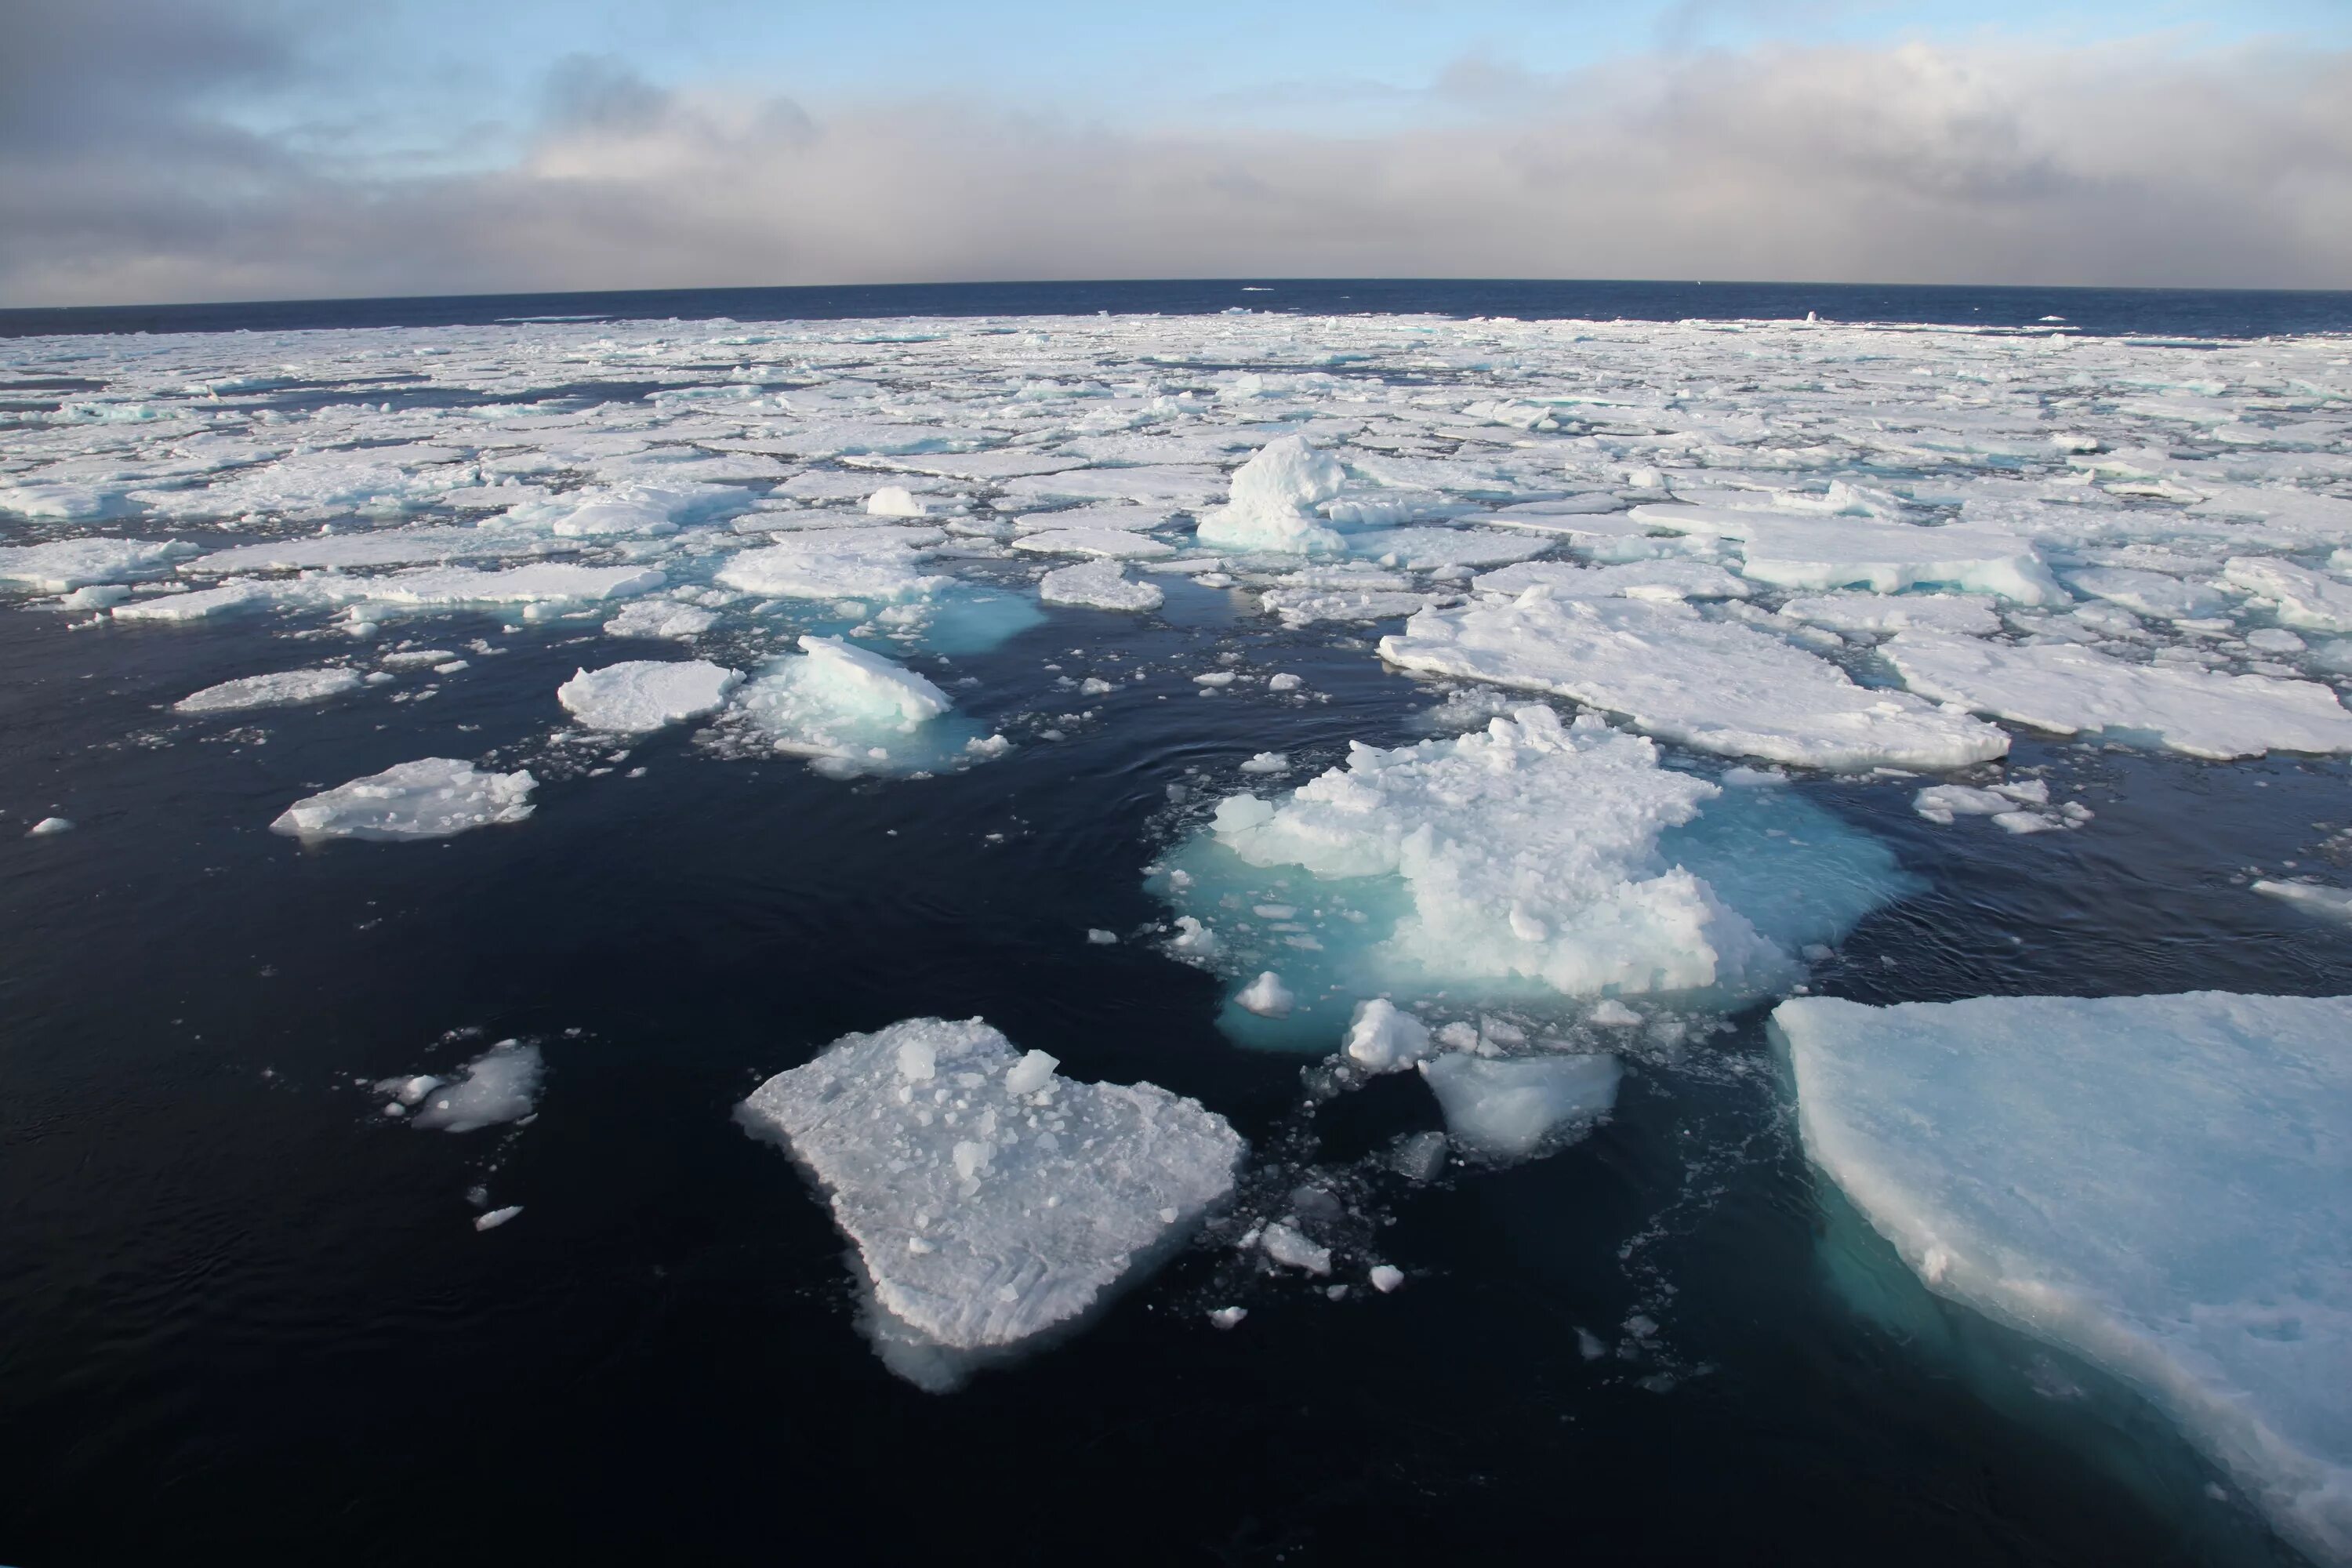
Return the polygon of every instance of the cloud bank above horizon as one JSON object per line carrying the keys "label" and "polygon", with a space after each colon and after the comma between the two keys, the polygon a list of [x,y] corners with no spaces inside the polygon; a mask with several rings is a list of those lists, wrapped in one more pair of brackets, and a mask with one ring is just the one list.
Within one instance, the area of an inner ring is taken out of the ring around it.
{"label": "cloud bank above horizon", "polygon": [[[0,305],[813,283],[1240,276],[1801,279],[1804,280],[2352,288],[2352,37],[2292,3],[2226,31],[2185,12],[2160,33],[2093,25],[1920,25],[1928,10],[1807,0],[1681,0],[1607,34],[1591,6],[1479,0],[1439,19],[1418,3],[1363,9],[1355,44],[1184,58],[1196,35],[1008,35],[993,60],[921,4],[900,8],[908,47],[891,59],[886,33],[833,37],[720,0],[681,0],[639,30],[571,27],[533,2],[500,13],[504,34],[438,0],[415,0],[356,25],[295,0],[41,0],[16,18],[0,69]],[[1212,45],[1233,17],[1208,3],[1192,16]]]}

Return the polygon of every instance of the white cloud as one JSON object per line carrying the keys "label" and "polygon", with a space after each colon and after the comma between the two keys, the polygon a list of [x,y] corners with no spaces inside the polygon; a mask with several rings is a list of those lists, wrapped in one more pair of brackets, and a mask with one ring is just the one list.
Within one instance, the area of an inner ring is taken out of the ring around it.
{"label": "white cloud", "polygon": [[149,146],[0,152],[0,297],[11,304],[814,282],[1202,276],[1630,277],[2352,287],[2352,55],[2263,47],[2190,58],[2147,40],[2066,48],[1910,46],[1662,56],[1551,79],[1482,66],[1452,73],[1424,129],[1345,137],[1227,123],[1120,132],[940,98],[807,112],[789,100],[710,90],[667,94],[593,62],[567,65],[525,154],[492,173],[394,180],[195,123]]}

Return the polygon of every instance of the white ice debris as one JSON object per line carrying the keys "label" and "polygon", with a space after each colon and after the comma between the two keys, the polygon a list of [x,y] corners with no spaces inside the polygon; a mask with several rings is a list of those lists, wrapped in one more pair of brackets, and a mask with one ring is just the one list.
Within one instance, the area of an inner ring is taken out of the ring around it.
{"label": "white ice debris", "polygon": [[759,595],[830,600],[854,599],[895,602],[927,597],[948,584],[950,579],[919,569],[940,536],[935,531],[869,526],[813,531],[737,554],[718,572],[715,580],[727,586]]}
{"label": "white ice debris", "polygon": [[562,706],[593,730],[616,733],[646,732],[717,711],[743,679],[741,673],[705,660],[670,661],[625,661],[593,670],[579,669],[555,693]]}
{"label": "white ice debris", "polygon": [[1903,693],[1862,689],[1834,666],[1746,626],[1709,621],[1685,605],[1623,599],[1562,599],[1540,584],[1512,599],[1416,614],[1402,634],[1381,638],[1381,657],[1404,668],[1557,693],[1625,717],[1649,733],[1702,751],[1822,768],[1859,769],[1880,765],[1942,769],[1970,765],[2005,753],[2009,738],[1997,729]]}
{"label": "white ice debris", "polygon": [[1932,594],[1881,595],[1860,593],[1794,597],[1781,605],[1779,614],[1789,620],[1843,632],[1885,633],[1914,629],[1929,629],[1972,636],[1990,636],[2001,628],[1994,600],[1988,595]]}
{"label": "white ice debris", "polygon": [[474,1228],[478,1232],[484,1232],[499,1227],[520,1215],[523,1211],[522,1205],[509,1205],[483,1213],[474,1220]]}
{"label": "white ice debris", "polygon": [[152,575],[165,569],[174,558],[193,552],[191,547],[176,542],[155,542],[96,537],[58,540],[37,544],[0,548],[0,585],[60,594],[88,584],[103,584]]}
{"label": "white ice debris", "polygon": [[614,616],[604,623],[603,630],[609,637],[691,639],[709,630],[719,619],[713,611],[667,599],[650,596],[628,601]]}
{"label": "white ice debris", "polygon": [[[2066,581],[2074,590],[2149,618],[2174,621],[2226,616],[2231,609],[2230,600],[2211,587],[2158,572],[2122,567],[2091,567],[2067,573]],[[1976,633],[1980,628],[1954,625],[1935,629]]]}
{"label": "white ice debris", "polygon": [[2285,561],[2269,558],[2232,557],[2225,563],[2223,576],[2231,584],[2274,606],[2277,617],[2284,626],[2332,634],[2352,633],[2352,584]]}
{"label": "white ice debris", "polygon": [[1368,1273],[1368,1280],[1376,1289],[1383,1294],[1391,1293],[1404,1284],[1406,1277],[1402,1270],[1391,1265],[1380,1264],[1372,1267]]}
{"label": "white ice debris", "polygon": [[1274,774],[1287,772],[1290,766],[1287,753],[1265,752],[1257,753],[1237,765],[1241,773],[1255,774]]}
{"label": "white ice debris", "polygon": [[296,802],[270,824],[275,832],[301,837],[395,840],[445,837],[484,826],[517,823],[526,819],[534,809],[528,797],[537,783],[528,770],[504,773],[477,772],[471,763],[449,758],[427,758],[403,763]]}
{"label": "white ice debris", "polygon": [[1042,1053],[1021,1054],[984,1021],[919,1018],[839,1039],[811,1062],[768,1079],[740,1109],[747,1128],[782,1140],[824,1192],[836,1222],[856,1246],[877,1309],[890,1321],[874,1325],[887,1360],[909,1375],[942,1387],[961,1370],[953,1358],[892,1357],[893,1346],[962,1353],[1003,1349],[1079,1318],[1124,1279],[1150,1266],[1232,1189],[1244,1142],[1223,1119],[1154,1085],[1088,1084],[1056,1076]]}
{"label": "white ice debris", "polygon": [[27,831],[26,837],[49,837],[70,831],[76,826],[72,821],[61,816],[52,816],[39,819]]}
{"label": "white ice debris", "polygon": [[2332,920],[2352,921],[2352,889],[2297,881],[2284,881],[2265,879],[2253,881],[2251,886],[2254,892],[2295,905],[2310,913]]}
{"label": "white ice debris", "polygon": [[1047,529],[1020,536],[1012,542],[1014,549],[1041,553],[1089,555],[1122,560],[1155,559],[1174,554],[1175,546],[1144,534],[1106,527]]}
{"label": "white ice debris", "polygon": [[1249,1012],[1266,1017],[1280,1017],[1288,1014],[1296,1004],[1294,994],[1275,972],[1265,970],[1234,997],[1235,1004]]}
{"label": "white ice debris", "polygon": [[1422,1063],[1422,1071],[1444,1116],[1449,1136],[1464,1152],[1490,1160],[1520,1160],[1578,1137],[1613,1108],[1622,1071],[1617,1057],[1607,1054],[1547,1054],[1496,1058],[1456,1051]]}
{"label": "white ice debris", "polygon": [[1479,593],[1516,595],[1538,584],[1549,587],[1557,597],[1624,597],[1666,601],[1696,599],[1745,599],[1754,593],[1751,585],[1717,564],[1689,560],[1654,560],[1591,567],[1556,561],[1527,561],[1478,575],[1471,584]]}
{"label": "white ice debris", "polygon": [[2331,753],[2352,752],[2352,717],[2326,685],[2261,675],[2233,676],[2176,664],[2132,664],[2071,642],[2012,645],[1928,632],[1902,632],[1884,646],[1884,653],[1915,693],[2060,734],[2100,734],[2121,742],[2158,745],[2200,758],[2226,760],[2276,751]]}
{"label": "white ice debris", "polygon": [[1311,509],[1337,496],[1346,478],[1339,462],[1328,453],[1316,450],[1300,436],[1282,437],[1264,447],[1233,474],[1229,503],[1202,514],[1195,535],[1204,544],[1246,552],[1332,552],[1346,549],[1346,539]]}
{"label": "white ice debris", "polygon": [[1329,1247],[1316,1243],[1303,1232],[1290,1224],[1277,1221],[1265,1225],[1259,1234],[1259,1246],[1268,1258],[1276,1265],[1316,1276],[1327,1276],[1331,1272],[1332,1258]]}
{"label": "white ice debris", "polygon": [[1429,1027],[1411,1014],[1398,1010],[1388,998],[1372,998],[1358,1005],[1342,1048],[1349,1058],[1364,1070],[1374,1074],[1398,1071],[1414,1065],[1433,1048]]}
{"label": "white ice debris", "polygon": [[411,1127],[459,1133],[520,1120],[533,1112],[545,1069],[542,1055],[538,1046],[509,1038],[464,1066],[462,1076],[426,1091],[422,1107],[410,1120]]}
{"label": "white ice debris", "polygon": [[239,678],[203,689],[175,702],[173,710],[184,713],[210,713],[310,703],[361,689],[365,680],[360,669],[329,667]]}
{"label": "white ice debris", "polygon": [[1050,571],[1040,580],[1039,595],[1044,603],[1112,610],[1148,611],[1161,607],[1164,593],[1157,584],[1127,579],[1118,560],[1105,559]]}
{"label": "white ice debris", "polygon": [[2167,1410],[2294,1542],[2326,1561],[2352,1560],[2352,1429],[2343,1395],[2352,1375],[2352,999],[2201,994],[2105,998],[2003,997],[1875,1008],[1814,997],[1783,1003],[1772,1016],[1792,1063],[1805,1151],[1931,1289],[2106,1366]]}

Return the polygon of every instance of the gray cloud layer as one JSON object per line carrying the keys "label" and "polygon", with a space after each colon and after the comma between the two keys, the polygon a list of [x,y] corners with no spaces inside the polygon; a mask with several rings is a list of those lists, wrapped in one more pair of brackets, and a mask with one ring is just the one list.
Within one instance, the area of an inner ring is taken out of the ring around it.
{"label": "gray cloud layer", "polygon": [[556,70],[520,155],[488,172],[402,177],[229,127],[206,107],[222,86],[287,68],[254,8],[90,0],[108,37],[153,30],[107,60],[106,88],[74,99],[55,89],[92,47],[87,25],[1,55],[0,300],[15,304],[809,282],[1196,276],[1649,277],[2352,287],[2352,55],[2267,48],[2187,58],[2146,43],[2040,50],[1916,46],[1662,56],[1559,79],[1467,63],[1430,95],[1426,130],[1349,136],[1212,123],[1120,132],[948,99],[807,110],[787,98],[658,90],[609,59],[571,59]]}

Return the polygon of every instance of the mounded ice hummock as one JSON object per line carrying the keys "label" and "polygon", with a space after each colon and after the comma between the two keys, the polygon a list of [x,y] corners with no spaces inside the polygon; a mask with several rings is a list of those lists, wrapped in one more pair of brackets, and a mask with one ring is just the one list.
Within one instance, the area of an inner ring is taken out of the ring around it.
{"label": "mounded ice hummock", "polygon": [[192,547],[174,542],[152,542],[95,537],[52,541],[40,544],[0,548],[0,585],[61,594],[85,585],[152,574],[165,568],[174,558],[192,552]]}
{"label": "mounded ice hummock", "polygon": [[543,1058],[539,1047],[509,1038],[465,1066],[463,1078],[429,1089],[422,1098],[422,1108],[410,1118],[412,1127],[457,1133],[520,1120],[533,1111],[543,1077]]}
{"label": "mounded ice hummock", "polygon": [[592,671],[582,668],[556,690],[558,700],[566,710],[594,730],[620,733],[646,732],[717,711],[743,677],[741,673],[705,660],[671,661],[639,660],[618,663]]}
{"label": "mounded ice hummock", "polygon": [[753,1132],[780,1140],[823,1189],[836,1222],[855,1245],[873,1304],[866,1328],[892,1370],[934,1391],[952,1387],[977,1361],[1079,1320],[1122,1281],[1151,1266],[1231,1192],[1244,1143],[1223,1118],[1152,1084],[1087,1084],[1055,1076],[1053,1058],[1019,1051],[985,1021],[918,1018],[837,1040],[813,1061],[768,1079],[739,1108],[738,1118]]}
{"label": "mounded ice hummock", "polygon": [[1346,477],[1338,459],[1309,446],[1302,436],[1278,437],[1259,450],[1232,476],[1229,503],[1202,513],[1195,530],[1201,543],[1238,551],[1290,552],[1335,552],[1346,549],[1346,539],[1312,509],[1338,495]]}
{"label": "mounded ice hummock", "polygon": [[[1551,709],[1530,705],[1479,731],[1386,751],[1357,743],[1347,763],[1271,802],[1244,794],[1221,802],[1210,828],[1167,858],[1152,885],[1189,921],[1175,954],[1211,966],[1236,986],[1263,971],[1277,973],[1281,1005],[1262,977],[1232,997],[1220,1026],[1244,1043],[1325,1049],[1363,1023],[1360,998],[1447,994],[1454,1005],[1491,999],[1563,1010],[1569,999],[1667,993],[1692,1005],[1732,1005],[1794,983],[1803,945],[1838,941],[1853,922],[1903,886],[1887,851],[1782,790],[1723,791],[1702,778],[1661,767],[1655,744],[1588,716],[1566,725]],[[1387,1068],[1419,1053],[1402,1017],[1393,1040],[1363,1041]]]}
{"label": "mounded ice hummock", "polygon": [[2242,1485],[2289,1540],[2326,1561],[2352,1562],[2352,999],[2205,994],[2107,998],[2007,997],[1874,1008],[1827,998],[1786,1001],[1772,1015],[1793,1065],[1799,1126],[1807,1152],[1931,1289],[2100,1363],[2140,1388]]}
{"label": "mounded ice hummock", "polygon": [[528,797],[537,783],[528,770],[506,773],[478,772],[469,762],[446,758],[426,758],[403,763],[298,801],[270,824],[273,831],[299,837],[398,840],[446,837],[479,826],[517,823],[528,818],[534,809]]}
{"label": "mounded ice hummock", "polygon": [[772,736],[776,751],[812,757],[818,771],[839,778],[869,772],[902,772],[937,763],[950,741],[930,732],[933,722],[950,710],[951,700],[933,681],[881,656],[835,637],[803,636],[798,640],[803,654],[785,657],[741,689],[737,702],[744,713]]}
{"label": "mounded ice hummock", "polygon": [[2071,642],[2014,645],[1928,632],[1906,631],[1884,645],[1883,652],[1914,692],[2061,734],[2102,734],[2111,739],[2151,744],[2210,760],[2227,760],[2276,751],[2324,753],[2352,752],[2352,715],[2324,684],[2258,675],[2230,675],[2179,665],[2127,663]]}
{"label": "mounded ice hummock", "polygon": [[303,704],[360,689],[365,682],[361,670],[332,667],[321,668],[293,670],[236,679],[200,689],[174,704],[174,710],[183,713],[210,713]]}
{"label": "mounded ice hummock", "polygon": [[1381,658],[1407,668],[1557,693],[1626,718],[1645,732],[1702,751],[1830,770],[1890,765],[1939,770],[1966,766],[2004,754],[2009,738],[1998,729],[1903,693],[1859,688],[1833,665],[1743,625],[1706,620],[1685,605],[1621,598],[1564,598],[1539,584],[1511,598],[1416,614],[1402,633],[1381,639]]}
{"label": "mounded ice hummock", "polygon": [[1496,1059],[1457,1051],[1421,1063],[1421,1071],[1439,1102],[1451,1139],[1463,1152],[1489,1160],[1517,1160],[1574,1140],[1613,1108],[1622,1070],[1616,1057],[1609,1054],[1540,1054]]}
{"label": "mounded ice hummock", "polygon": [[1047,572],[1039,583],[1039,599],[1049,604],[1114,610],[1148,611],[1159,608],[1164,601],[1164,593],[1157,584],[1128,579],[1118,559],[1104,559]]}

